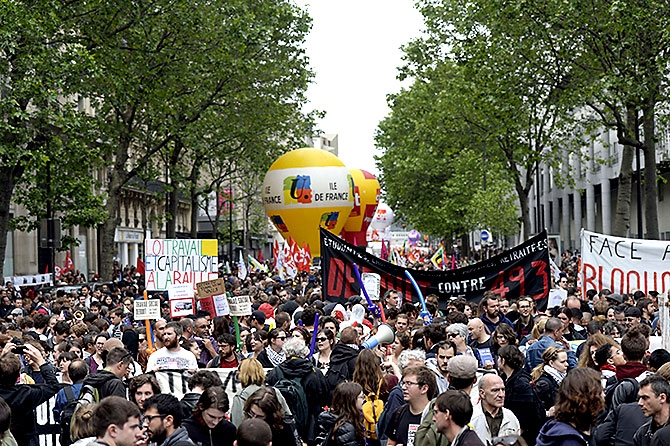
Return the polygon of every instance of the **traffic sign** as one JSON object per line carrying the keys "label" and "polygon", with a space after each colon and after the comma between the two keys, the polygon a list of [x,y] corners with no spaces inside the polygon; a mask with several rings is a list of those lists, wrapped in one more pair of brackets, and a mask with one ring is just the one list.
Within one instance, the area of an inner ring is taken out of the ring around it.
{"label": "traffic sign", "polygon": [[481,241],[485,242],[489,240],[490,238],[490,234],[487,230],[483,229],[480,233],[480,237]]}

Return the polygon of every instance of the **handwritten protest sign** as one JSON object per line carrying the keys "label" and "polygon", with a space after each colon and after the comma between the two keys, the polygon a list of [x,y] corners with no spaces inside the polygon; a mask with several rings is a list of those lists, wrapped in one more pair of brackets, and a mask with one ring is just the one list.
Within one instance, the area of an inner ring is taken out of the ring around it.
{"label": "handwritten protest sign", "polygon": [[161,318],[160,299],[153,299],[149,300],[138,300],[134,301],[134,320],[144,320],[157,319]]}
{"label": "handwritten protest sign", "polygon": [[228,296],[228,303],[230,315],[235,316],[246,316],[252,314],[252,308],[249,296]]}
{"label": "handwritten protest sign", "polygon": [[177,285],[170,285],[168,288],[168,296],[170,300],[176,299],[189,298],[194,298],[194,291],[192,287],[188,284],[179,284]]}
{"label": "handwritten protest sign", "polygon": [[212,296],[225,294],[225,286],[223,278],[218,278],[213,280],[202,282],[196,283],[196,287],[198,292],[198,298],[200,299]]}
{"label": "handwritten protest sign", "polygon": [[373,301],[378,301],[380,297],[380,293],[381,275],[374,273],[364,273],[361,275],[361,279],[370,299]]}
{"label": "handwritten protest sign", "polygon": [[145,244],[145,285],[147,290],[168,290],[171,285],[188,284],[194,289],[197,283],[212,280],[218,278],[218,247],[217,240],[186,239],[146,239]]}
{"label": "handwritten protest sign", "polygon": [[610,236],[582,230],[581,235],[581,242],[582,264],[580,272],[582,286],[585,291],[592,289],[599,290],[606,288],[617,294],[630,293],[636,289],[642,290],[645,294],[651,291],[666,293],[670,288],[670,241],[633,239]]}

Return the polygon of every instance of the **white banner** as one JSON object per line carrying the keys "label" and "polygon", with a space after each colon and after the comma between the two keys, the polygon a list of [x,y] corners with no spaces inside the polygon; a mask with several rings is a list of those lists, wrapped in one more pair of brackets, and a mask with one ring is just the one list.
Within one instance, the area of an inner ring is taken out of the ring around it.
{"label": "white banner", "polygon": [[582,262],[580,275],[583,291],[591,289],[599,290],[606,288],[615,293],[630,293],[636,290],[641,290],[647,294],[650,290],[665,294],[670,288],[670,241],[646,240],[623,238],[595,233],[581,229],[581,250]]}

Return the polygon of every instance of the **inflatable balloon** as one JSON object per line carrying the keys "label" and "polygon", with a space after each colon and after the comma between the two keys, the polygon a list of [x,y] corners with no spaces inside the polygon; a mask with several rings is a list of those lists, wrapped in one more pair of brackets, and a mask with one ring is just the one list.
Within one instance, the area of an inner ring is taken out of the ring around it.
{"label": "inflatable balloon", "polygon": [[421,237],[421,236],[420,232],[415,229],[412,229],[408,234],[409,245],[413,247],[416,246]]}
{"label": "inflatable balloon", "polygon": [[263,183],[262,198],[267,215],[275,226],[286,240],[291,236],[301,246],[308,244],[313,257],[320,257],[320,237],[319,228],[322,227],[337,235],[341,232],[354,204],[353,189],[351,175],[343,163],[334,155],[324,150],[313,148],[301,148],[283,155],[274,162],[266,174]]}
{"label": "inflatable balloon", "polygon": [[376,210],[375,215],[371,223],[370,222],[370,227],[380,232],[384,231],[387,228],[393,223],[394,217],[394,212],[387,204],[383,203],[379,203]]}
{"label": "inflatable balloon", "polygon": [[359,169],[351,169],[350,173],[353,179],[354,187],[354,206],[345,224],[342,234],[343,238],[348,242],[357,246],[366,246],[366,231],[372,220],[379,202],[380,188],[379,182],[375,176],[366,171]]}

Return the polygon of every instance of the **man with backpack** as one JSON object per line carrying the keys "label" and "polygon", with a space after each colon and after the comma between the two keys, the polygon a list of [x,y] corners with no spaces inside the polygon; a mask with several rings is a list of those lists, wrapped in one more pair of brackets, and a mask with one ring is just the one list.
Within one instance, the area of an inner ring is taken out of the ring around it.
{"label": "man with backpack", "polygon": [[304,340],[297,338],[290,338],[285,342],[283,347],[287,360],[270,371],[266,378],[266,385],[274,387],[281,392],[292,412],[297,429],[303,441],[311,446],[315,445],[316,437],[316,420],[325,405],[329,403],[326,382],[324,377],[320,370],[316,369],[310,359],[308,359],[309,349],[305,344]]}
{"label": "man with backpack", "polygon": [[340,382],[352,380],[356,361],[359,351],[359,340],[358,331],[353,327],[346,327],[341,332],[339,342],[333,346],[330,358],[330,365],[325,377],[328,387],[329,397],[332,397],[335,388]]}
{"label": "man with backpack", "polygon": [[79,398],[80,401],[84,396],[91,399],[91,403],[96,403],[106,397],[112,395],[126,398],[126,387],[122,379],[127,373],[130,365],[133,361],[132,355],[125,349],[121,347],[114,347],[107,355],[104,369],[90,375],[84,380]]}
{"label": "man with backpack", "polygon": [[69,446],[72,442],[70,436],[70,423],[76,407],[78,403],[78,399],[84,380],[89,373],[89,368],[85,361],[81,359],[76,359],[71,362],[68,367],[68,375],[73,383],[71,386],[65,387],[58,392],[53,412],[55,421],[60,423],[61,429],[60,446]]}

